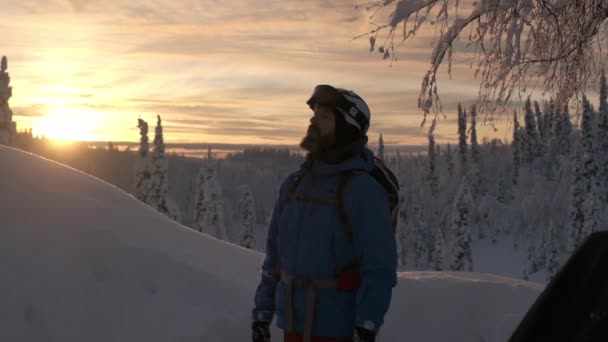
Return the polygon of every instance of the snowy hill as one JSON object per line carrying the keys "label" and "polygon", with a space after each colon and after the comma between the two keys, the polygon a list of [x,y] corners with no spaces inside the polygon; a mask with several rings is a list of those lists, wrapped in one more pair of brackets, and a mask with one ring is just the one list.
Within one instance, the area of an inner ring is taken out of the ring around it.
{"label": "snowy hill", "polygon": [[[66,166],[20,151],[0,146],[0,187],[2,194],[0,198],[0,292],[0,340],[13,341],[245,341],[249,339],[249,317],[253,292],[258,281],[262,255],[215,239],[174,223],[117,188]],[[490,275],[467,273],[402,272],[380,341],[504,341],[542,289],[541,285]]]}

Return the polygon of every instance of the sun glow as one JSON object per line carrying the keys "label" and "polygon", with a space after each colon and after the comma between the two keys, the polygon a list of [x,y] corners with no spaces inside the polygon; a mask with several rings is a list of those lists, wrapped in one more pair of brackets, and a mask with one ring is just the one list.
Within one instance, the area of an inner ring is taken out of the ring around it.
{"label": "sun glow", "polygon": [[43,136],[50,139],[61,141],[95,141],[98,137],[93,133],[98,122],[96,113],[79,108],[74,108],[66,106],[56,106],[49,108],[48,114],[40,119],[39,121],[33,124],[33,134],[37,136]]}

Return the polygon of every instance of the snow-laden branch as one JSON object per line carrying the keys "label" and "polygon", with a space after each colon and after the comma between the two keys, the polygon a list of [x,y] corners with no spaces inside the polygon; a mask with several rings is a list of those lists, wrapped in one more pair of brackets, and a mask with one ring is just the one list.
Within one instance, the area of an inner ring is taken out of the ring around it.
{"label": "snow-laden branch", "polygon": [[[605,67],[608,55],[608,0],[479,0],[464,6],[457,0],[387,0],[366,3],[365,9],[373,12],[371,19],[375,18],[380,11],[386,9],[390,11],[385,24],[375,24],[377,28],[359,37],[370,35],[370,50],[377,49],[386,58],[396,61],[395,50],[412,38],[424,26],[434,27],[436,35],[435,45],[430,57],[430,66],[423,78],[418,104],[425,114],[442,110],[437,84],[437,74],[439,67],[447,61],[448,73],[451,74],[452,57],[454,41],[465,38],[474,54],[474,73],[480,80],[479,97],[480,111],[488,115],[509,102],[514,95],[519,96],[529,88],[539,88],[554,98],[558,104],[563,104],[573,97],[582,94],[590,77],[595,78],[600,68]],[[404,28],[396,42],[397,30],[400,25]],[[380,34],[385,34],[383,43],[379,45],[378,40]],[[461,16],[458,7],[464,7],[466,14]],[[465,28],[471,28],[467,37],[463,32]]]}

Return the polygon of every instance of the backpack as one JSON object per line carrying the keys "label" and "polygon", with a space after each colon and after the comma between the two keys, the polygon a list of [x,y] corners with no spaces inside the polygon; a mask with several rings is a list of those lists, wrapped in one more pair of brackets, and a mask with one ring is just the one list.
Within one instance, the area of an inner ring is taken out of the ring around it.
{"label": "backpack", "polygon": [[325,198],[316,198],[302,197],[295,193],[300,182],[307,171],[307,163],[304,163],[300,170],[296,173],[288,194],[287,199],[298,200],[309,200],[313,202],[334,206],[338,213],[339,218],[344,225],[346,230],[347,236],[352,240],[353,228],[352,223],[346,211],[344,197],[345,191],[351,179],[355,176],[363,174],[368,174],[374,178],[385,190],[388,201],[391,214],[391,226],[394,234],[395,233],[397,224],[399,197],[399,185],[397,177],[393,173],[380,158],[374,156],[374,166],[371,171],[360,169],[355,169],[342,172],[338,181],[335,198],[331,199]]}

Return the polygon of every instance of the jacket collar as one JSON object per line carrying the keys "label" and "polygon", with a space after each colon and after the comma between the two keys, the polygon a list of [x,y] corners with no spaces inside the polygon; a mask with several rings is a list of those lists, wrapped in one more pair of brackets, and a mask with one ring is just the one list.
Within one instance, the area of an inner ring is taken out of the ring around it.
{"label": "jacket collar", "polygon": [[372,170],[374,163],[373,153],[365,147],[368,139],[367,136],[363,136],[347,145],[341,146],[321,154],[319,153],[310,153],[306,156],[306,160],[301,166],[302,169],[308,169],[315,174],[335,174],[350,170]]}

